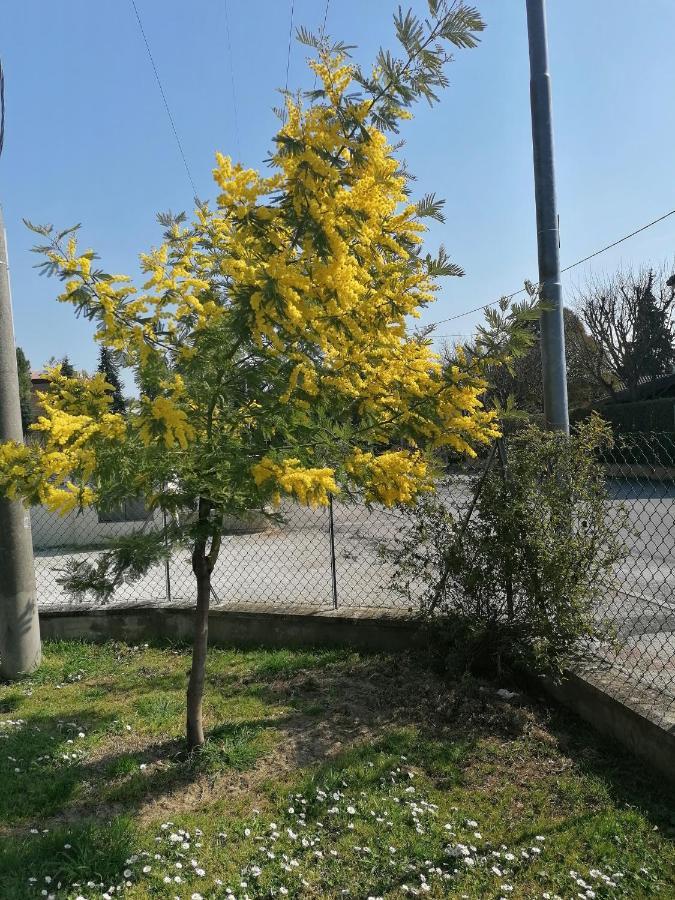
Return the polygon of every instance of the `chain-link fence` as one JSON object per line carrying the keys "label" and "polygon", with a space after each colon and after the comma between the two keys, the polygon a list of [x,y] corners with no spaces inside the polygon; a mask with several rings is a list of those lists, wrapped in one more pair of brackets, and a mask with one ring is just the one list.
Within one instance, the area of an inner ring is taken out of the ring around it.
{"label": "chain-link fence", "polygon": [[631,705],[646,708],[668,728],[675,726],[675,432],[618,434],[612,448],[604,453],[609,503],[608,517],[617,523],[620,537],[625,549],[625,556],[616,573],[615,588],[608,593],[597,615],[610,622],[616,632],[618,640],[616,647],[600,646],[588,663],[587,673],[600,673],[604,685]]}
{"label": "chain-link fence", "polygon": [[[399,510],[335,502],[328,508],[310,509],[288,500],[279,509],[279,520],[255,513],[241,520],[228,522],[212,578],[212,607],[277,609],[304,611],[360,608],[409,611],[407,605],[391,590],[392,564],[382,555],[382,546],[393,546],[405,519]],[[130,504],[116,516],[101,517],[91,508],[62,517],[39,507],[31,511],[38,597],[40,610],[96,607],[93,598],[76,599],[69,595],[61,582],[70,559],[94,560],[113,538],[136,531],[163,530],[164,524],[161,514],[148,515],[138,504]],[[108,605],[188,605],[194,603],[195,583],[188,550],[177,550],[168,562],[153,566],[143,577],[133,582],[123,582]]]}
{"label": "chain-link fence", "polygon": [[[283,610],[305,612],[334,609],[349,614],[357,609],[405,616],[417,612],[391,585],[396,562],[381,548],[395,549],[408,520],[401,511],[335,501],[330,508],[308,509],[287,501],[280,510],[283,521],[276,522],[255,514],[243,521],[229,521],[214,574],[212,603],[215,608]],[[640,433],[620,436],[605,457],[609,519],[616,522],[627,553],[617,572],[616,586],[608,591],[597,616],[611,623],[620,639],[616,648],[596,647],[588,671],[602,672],[605,685],[609,678],[618,690],[656,711],[675,713],[675,433]],[[38,508],[32,514],[38,598],[40,610],[94,607],[95,601],[76,601],[67,594],[59,580],[69,559],[95,558],[111,538],[134,531],[164,528],[161,514],[148,515],[139,503],[128,503],[114,515],[100,516],[92,508],[63,518]],[[121,585],[111,603],[117,606],[146,605],[192,605],[196,591],[188,551],[176,551],[168,562],[153,567],[141,580]],[[455,473],[438,488],[444,503],[461,515],[472,495],[471,478]]]}

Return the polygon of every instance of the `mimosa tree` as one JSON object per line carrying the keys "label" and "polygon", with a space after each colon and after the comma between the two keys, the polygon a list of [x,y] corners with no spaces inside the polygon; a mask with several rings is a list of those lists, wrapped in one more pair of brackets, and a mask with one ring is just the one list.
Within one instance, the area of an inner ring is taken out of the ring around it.
{"label": "mimosa tree", "polygon": [[162,245],[141,257],[146,283],[136,288],[126,276],[104,273],[91,250],[79,251],[75,234],[41,226],[45,273],[60,276],[65,287],[58,299],[96,323],[96,338],[134,371],[139,393],[123,414],[111,411],[111,389],[102,376],[68,377],[54,370],[50,390],[42,399],[44,413],[34,427],[41,441],[0,446],[0,491],[65,513],[83,506],[112,507],[128,496],[143,496],[152,510],[193,510],[193,515],[171,516],[167,547],[162,534],[139,534],[113,544],[94,565],[76,564],[70,572],[69,588],[109,597],[124,574],[137,577],[176,545],[189,545],[196,584],[195,635],[187,701],[187,739],[190,749],[203,744],[202,710],[211,574],[221,551],[222,517],[277,503],[286,495],[308,505],[327,504],[330,495],[360,493],[369,503],[408,503],[432,487],[432,450],[445,446],[469,455],[497,434],[493,416],[482,407],[484,359],[462,357],[445,369],[428,342],[408,329],[407,321],[434,300],[438,277],[462,274],[442,250],[435,256],[422,252],[425,216],[441,218],[441,205],[432,195],[414,203],[409,197],[409,178],[385,133],[396,132],[417,99],[435,100],[435,91],[445,85],[449,46],[472,48],[483,25],[475,9],[430,0],[428,22],[399,13],[395,21],[403,58],[381,51],[372,73],[366,75],[351,61],[346,47],[300,35],[317,53],[310,65],[321,86],[303,98],[288,96],[266,176],[218,154],[214,177],[219,190],[214,206],[199,202],[192,223],[183,216],[160,216],[165,232]]}

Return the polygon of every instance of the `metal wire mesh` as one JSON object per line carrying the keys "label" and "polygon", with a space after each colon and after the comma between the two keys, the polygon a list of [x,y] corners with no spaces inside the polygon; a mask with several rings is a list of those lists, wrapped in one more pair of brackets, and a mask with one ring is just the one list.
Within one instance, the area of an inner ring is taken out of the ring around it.
{"label": "metal wire mesh", "polygon": [[[345,614],[366,611],[405,615],[417,613],[392,587],[393,561],[381,548],[395,549],[408,520],[399,510],[335,501],[331,509],[307,509],[287,500],[280,509],[283,521],[276,523],[261,517],[228,524],[214,574],[212,603],[215,608],[250,608],[308,612],[334,609]],[[665,718],[675,716],[675,433],[634,433],[620,436],[603,460],[607,477],[608,517],[616,522],[627,553],[597,615],[613,624],[619,639],[617,647],[595,646],[587,668],[588,676],[610,681],[627,698]],[[138,530],[163,529],[161,514],[146,516],[132,504],[117,521],[100,521],[95,509],[61,517],[39,508],[32,512],[38,599],[41,610],[83,607],[66,593],[58,580],[69,557],[94,559],[112,537]],[[122,584],[112,602],[116,606],[145,605],[193,605],[195,590],[189,554],[180,550],[165,564],[156,565],[140,581]],[[438,486],[441,498],[460,515],[471,496],[471,480],[457,473]]]}
{"label": "metal wire mesh", "polygon": [[[120,515],[118,521],[103,521],[95,509],[89,508],[63,516],[49,511],[42,506],[31,509],[31,520],[38,605],[41,610],[76,609],[96,605],[93,601],[81,602],[68,594],[59,579],[64,573],[67,562],[71,559],[83,559],[94,560],[112,539],[136,531],[163,528],[163,521],[160,513],[149,516],[132,511],[130,516]],[[155,566],[139,581],[132,583],[124,582],[119,586],[114,599],[115,605],[124,606],[150,604],[158,605],[167,601],[168,593],[165,566]]]}
{"label": "metal wire mesh", "polygon": [[609,500],[608,518],[622,524],[617,528],[626,552],[625,559],[617,569],[613,589],[608,591],[598,616],[611,623],[618,638],[617,647],[598,646],[586,666],[586,675],[601,678],[603,684],[628,703],[650,711],[653,716],[669,727],[675,724],[675,433],[650,433],[619,434],[612,448],[605,452],[604,459]]}

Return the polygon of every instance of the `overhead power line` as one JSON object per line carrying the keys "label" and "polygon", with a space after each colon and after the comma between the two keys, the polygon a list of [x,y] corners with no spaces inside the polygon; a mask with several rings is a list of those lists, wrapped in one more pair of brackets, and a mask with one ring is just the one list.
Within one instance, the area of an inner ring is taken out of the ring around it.
{"label": "overhead power line", "polygon": [[175,124],[167,99],[145,32],[135,0],[131,0],[132,5],[154,74],[158,85],[165,109],[188,177],[195,199],[197,196],[197,191]]}
{"label": "overhead power line", "polygon": [[324,11],[323,21],[321,29],[320,35],[322,39],[325,37],[325,33],[329,6],[330,0],[326,0]]}
{"label": "overhead power line", "polygon": [[567,272],[571,269],[616,246],[655,225],[675,214],[675,208],[654,220],[638,228],[634,231],[624,236],[610,244],[598,250],[562,269],[561,273]]}
{"label": "overhead power line", "polygon": [[[613,248],[675,214],[675,208],[616,240],[561,269],[561,274],[566,272]],[[527,291],[524,287],[512,293],[490,301],[480,306],[429,324],[437,325],[456,320],[486,309],[497,304],[503,299],[510,300]]]}
{"label": "overhead power line", "polygon": [[291,0],[290,13],[290,20],[288,38],[286,69],[284,95],[284,109],[282,121],[285,123],[286,115],[286,109],[285,100],[288,88],[291,52],[293,27],[294,19],[294,0]]}
{"label": "overhead power line", "polygon": [[235,137],[235,143],[237,156],[241,157],[239,138],[238,114],[233,63],[228,10],[228,0],[224,0],[224,7],[227,43],[230,73],[233,113]]}
{"label": "overhead power line", "polygon": [[[326,32],[326,28],[328,12],[330,0],[326,0],[324,11],[323,20],[320,31],[320,40],[323,41]],[[316,89],[317,79],[317,75],[315,71],[312,91]]]}
{"label": "overhead power line", "polygon": [[4,144],[5,118],[4,84],[4,74],[1,61],[0,62],[0,154],[1,156]]}

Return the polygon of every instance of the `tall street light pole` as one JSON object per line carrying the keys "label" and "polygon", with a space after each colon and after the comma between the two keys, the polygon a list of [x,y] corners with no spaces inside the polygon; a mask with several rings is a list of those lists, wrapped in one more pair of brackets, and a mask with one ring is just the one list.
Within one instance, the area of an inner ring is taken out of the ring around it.
{"label": "tall street light pole", "polygon": [[541,298],[545,307],[541,315],[541,345],[545,420],[547,428],[569,433],[569,425],[562,290],[559,257],[559,231],[555,183],[551,93],[546,30],[545,0],[526,0],[530,66],[530,90],[538,252],[539,281],[541,288]]}
{"label": "tall street light pole", "polygon": [[[41,649],[34,570],[30,515],[22,502],[0,498],[0,678],[13,679],[36,670],[41,660]],[[23,442],[16,354],[13,326],[6,237],[2,212],[0,207],[0,443],[8,441]]]}

